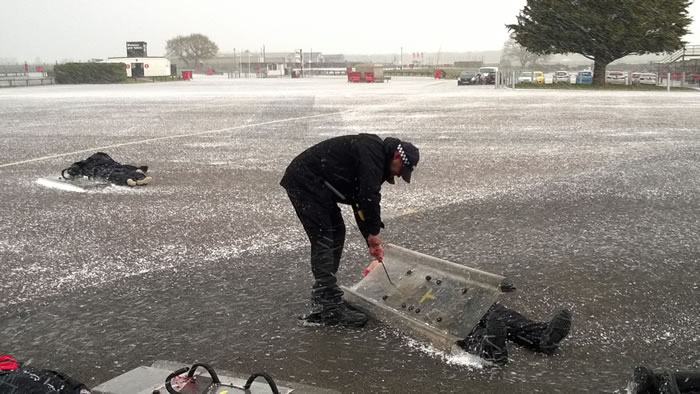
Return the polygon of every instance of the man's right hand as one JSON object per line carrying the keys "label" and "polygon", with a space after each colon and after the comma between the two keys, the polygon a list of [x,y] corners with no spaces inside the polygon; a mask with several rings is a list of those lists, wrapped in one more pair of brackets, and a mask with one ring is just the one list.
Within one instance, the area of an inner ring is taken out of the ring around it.
{"label": "man's right hand", "polygon": [[367,242],[368,246],[370,255],[371,255],[381,262],[383,261],[383,253],[382,242],[380,237],[377,233],[377,235],[368,235]]}

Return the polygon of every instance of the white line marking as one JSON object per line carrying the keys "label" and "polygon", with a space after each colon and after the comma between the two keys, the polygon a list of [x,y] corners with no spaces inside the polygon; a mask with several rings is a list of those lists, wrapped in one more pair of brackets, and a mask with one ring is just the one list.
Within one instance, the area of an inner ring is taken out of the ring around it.
{"label": "white line marking", "polygon": [[99,151],[119,147],[138,144],[148,143],[156,141],[194,136],[217,133],[259,126],[307,119],[341,114],[356,111],[354,110],[348,110],[331,113],[312,115],[294,118],[290,118],[265,122],[232,127],[193,133],[174,135],[147,139],[122,143],[76,151],[46,156],[12,163],[0,164],[0,168],[9,167],[22,164],[34,162],[71,155],[82,153]]}
{"label": "white line marking", "polygon": [[75,185],[69,184],[58,181],[51,180],[44,178],[40,178],[35,181],[39,184],[46,187],[66,191],[83,193],[87,191]]}

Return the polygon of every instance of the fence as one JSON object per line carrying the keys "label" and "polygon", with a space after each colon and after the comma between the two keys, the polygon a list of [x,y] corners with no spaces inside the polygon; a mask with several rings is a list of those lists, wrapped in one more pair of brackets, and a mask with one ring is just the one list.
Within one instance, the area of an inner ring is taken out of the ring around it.
{"label": "fence", "polygon": [[54,85],[54,78],[45,77],[35,78],[25,77],[23,78],[0,79],[0,87],[10,87],[29,86]]}

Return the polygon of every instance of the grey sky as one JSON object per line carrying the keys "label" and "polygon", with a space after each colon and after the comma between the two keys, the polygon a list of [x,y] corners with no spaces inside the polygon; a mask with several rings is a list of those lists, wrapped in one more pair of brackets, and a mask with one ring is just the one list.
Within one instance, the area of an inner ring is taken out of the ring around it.
{"label": "grey sky", "polygon": [[[181,0],[119,1],[77,0],[3,0],[0,9],[4,15],[0,24],[0,61],[34,62],[38,58],[44,62],[125,56],[125,41],[147,41],[150,56],[165,55],[165,41],[178,35],[201,33],[213,40],[223,52],[248,49],[257,52],[264,44],[267,52],[290,51],[299,48],[331,54],[398,53],[403,46],[404,55],[414,52],[459,52],[501,49],[507,37],[506,23],[513,23],[518,12],[526,4],[526,0],[503,0],[482,2],[445,0],[424,2],[355,0],[351,1],[307,1],[275,0],[248,2],[232,0],[210,0],[202,3]],[[694,21],[690,28],[691,34],[685,38],[692,44],[700,44],[700,2],[696,1],[689,9]]]}

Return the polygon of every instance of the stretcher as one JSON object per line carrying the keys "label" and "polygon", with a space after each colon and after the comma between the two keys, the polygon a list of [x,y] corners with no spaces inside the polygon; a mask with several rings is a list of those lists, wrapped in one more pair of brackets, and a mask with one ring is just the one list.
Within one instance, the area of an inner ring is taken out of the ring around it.
{"label": "stretcher", "polygon": [[376,319],[398,329],[411,337],[430,343],[436,348],[450,354],[458,354],[464,351],[455,343],[466,337],[496,300],[500,293],[514,291],[516,287],[505,277],[462,265],[407,249],[393,244],[387,244],[384,248],[383,268],[374,269],[358,283],[351,287],[342,287],[345,299],[349,304]]}

